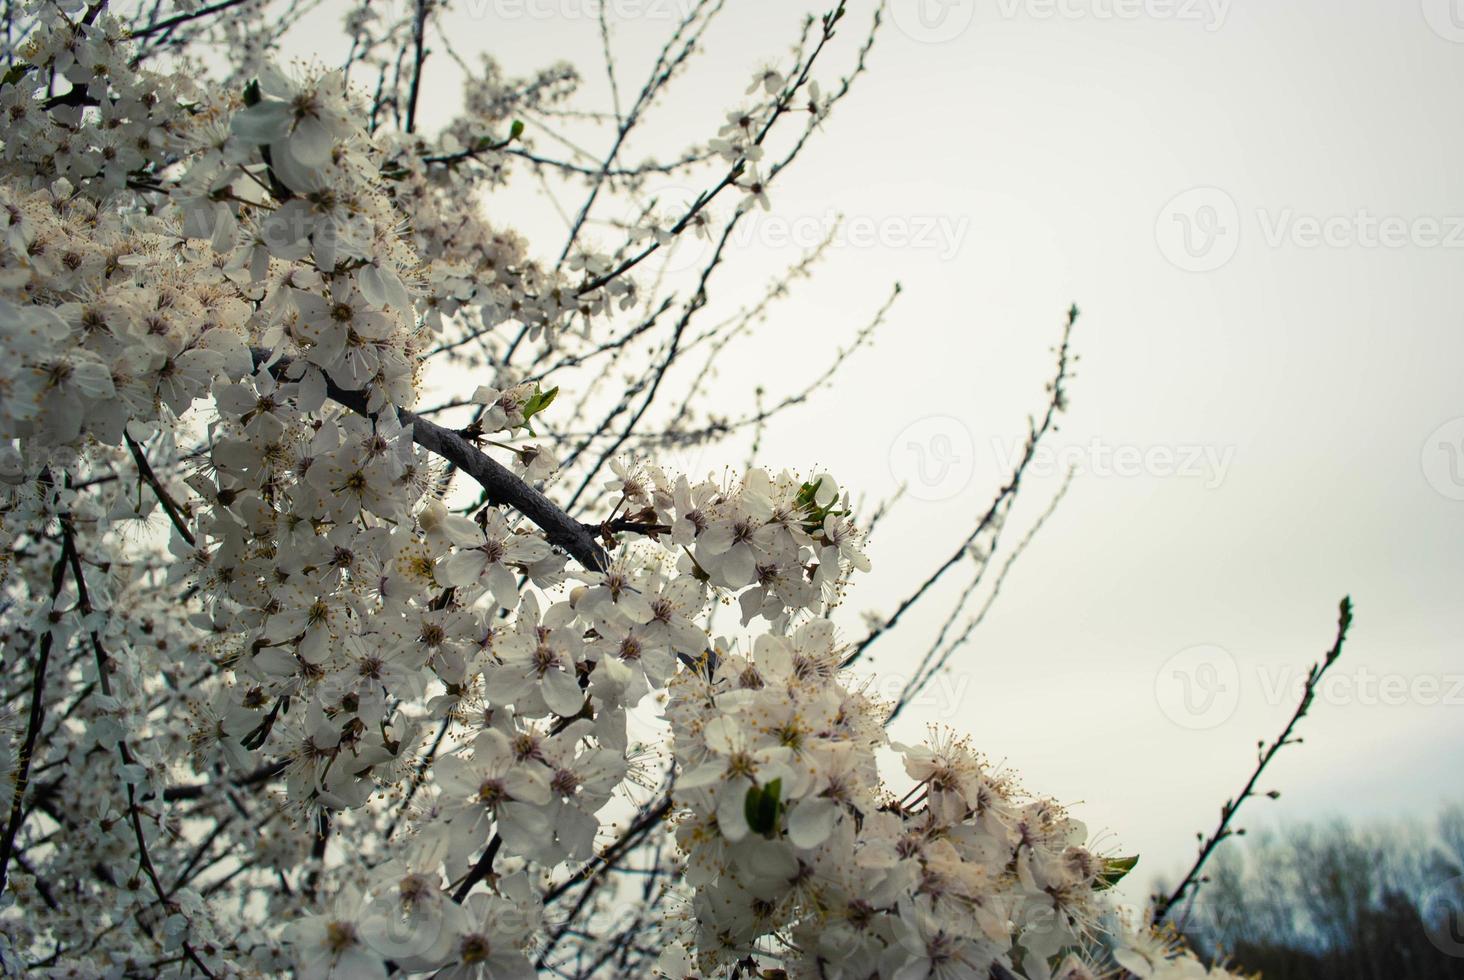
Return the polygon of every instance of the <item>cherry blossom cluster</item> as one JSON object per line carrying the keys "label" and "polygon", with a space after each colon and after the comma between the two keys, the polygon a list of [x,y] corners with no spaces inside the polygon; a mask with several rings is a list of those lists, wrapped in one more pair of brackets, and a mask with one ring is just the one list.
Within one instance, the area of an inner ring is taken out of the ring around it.
{"label": "cherry blossom cluster", "polygon": [[608,485],[629,513],[652,519],[664,545],[679,554],[680,570],[738,598],[744,627],[759,616],[782,630],[796,613],[826,611],[837,599],[850,571],[869,571],[870,564],[862,549],[863,537],[851,521],[848,497],[841,499],[835,480],[824,474],[805,481],[786,471],[775,475],[754,467],[730,488],[709,479],[693,484],[684,476],[670,477],[659,467],[612,462],[617,477]]}
{"label": "cherry blossom cluster", "polygon": [[[20,186],[43,187],[60,178],[97,201],[123,190],[143,172],[162,167],[194,147],[195,111],[207,116],[201,92],[186,75],[162,75],[130,66],[132,47],[119,20],[104,13],[89,23],[55,15],[54,8],[37,4],[29,11],[38,19],[20,52],[23,59],[10,68],[0,92],[0,106],[5,122],[4,150],[0,152],[0,169]],[[51,95],[58,77],[73,86],[64,96]]]}
{"label": "cherry blossom cluster", "polygon": [[[676,979],[718,974],[750,956],[780,959],[794,977],[986,977],[995,963],[1037,980],[1097,976],[1070,950],[1092,947],[1110,910],[1102,893],[1131,865],[1091,851],[1086,828],[1051,800],[1027,798],[1010,776],[989,767],[962,738],[938,732],[922,746],[889,745],[879,702],[840,680],[841,650],[828,620],[811,619],[786,636],[760,635],[749,656],[728,653],[672,680],[671,719],[679,771],[674,796],[683,813],[676,835],[687,856],[686,884],[695,889],[693,923],[685,940],[660,960],[663,974]],[[1180,977],[1200,965],[1143,947],[1141,953],[1119,952],[1119,960],[1139,976]],[[884,788],[877,755],[883,750],[897,754],[913,787],[901,798]]]}

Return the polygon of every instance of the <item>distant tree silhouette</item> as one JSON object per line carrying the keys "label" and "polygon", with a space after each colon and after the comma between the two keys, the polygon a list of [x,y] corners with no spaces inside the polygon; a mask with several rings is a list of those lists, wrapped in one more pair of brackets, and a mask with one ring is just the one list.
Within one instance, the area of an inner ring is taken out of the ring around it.
{"label": "distant tree silhouette", "polygon": [[1456,804],[1444,811],[1427,829],[1415,823],[1355,827],[1338,823],[1250,835],[1248,844],[1218,854],[1192,907],[1174,918],[1195,948],[1210,957],[1228,957],[1233,967],[1261,973],[1265,980],[1433,980],[1464,977],[1464,827],[1464,808]]}

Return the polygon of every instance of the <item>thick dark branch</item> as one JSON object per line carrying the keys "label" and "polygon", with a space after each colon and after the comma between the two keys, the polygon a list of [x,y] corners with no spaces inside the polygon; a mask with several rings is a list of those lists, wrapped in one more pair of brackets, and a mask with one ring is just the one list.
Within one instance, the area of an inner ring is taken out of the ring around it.
{"label": "thick dark branch", "polygon": [[1338,627],[1334,642],[1321,661],[1310,669],[1299,704],[1281,735],[1261,752],[1255,769],[1239,795],[1222,806],[1220,823],[1215,831],[1202,845],[1194,863],[1182,880],[1167,897],[1157,896],[1153,919],[1156,924],[1162,922],[1188,891],[1199,887],[1202,868],[1220,842],[1235,833],[1229,829],[1230,823],[1245,800],[1255,795],[1255,787],[1261,775],[1279,750],[1284,746],[1301,740],[1292,738],[1293,731],[1309,710],[1322,677],[1339,657],[1352,621],[1352,607],[1350,597],[1345,597],[1340,604]]}
{"label": "thick dark branch", "polygon": [[[565,551],[587,568],[601,570],[608,566],[605,553],[596,541],[594,531],[574,519],[546,496],[487,455],[459,433],[436,424],[404,409],[394,409],[401,424],[412,429],[415,443],[450,462],[477,481],[483,488],[485,502],[514,508],[543,530],[548,541]],[[328,380],[327,392],[330,399],[363,416],[372,417],[366,392],[346,391]],[[269,366],[273,374],[284,376],[290,363],[289,358],[282,358]],[[269,364],[270,354],[256,348],[253,353],[257,365]]]}

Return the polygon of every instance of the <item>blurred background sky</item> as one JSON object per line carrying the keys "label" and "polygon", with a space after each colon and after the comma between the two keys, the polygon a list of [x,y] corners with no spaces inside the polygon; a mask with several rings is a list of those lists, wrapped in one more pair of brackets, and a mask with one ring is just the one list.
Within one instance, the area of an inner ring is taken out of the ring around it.
{"label": "blurred background sky", "polygon": [[[859,637],[858,611],[891,608],[946,555],[991,500],[1043,395],[1066,306],[1081,306],[1071,407],[1012,517],[1023,528],[1043,510],[1069,464],[1079,470],[1065,501],[1008,579],[993,612],[928,700],[900,718],[894,736],[913,741],[932,721],[956,726],[1035,789],[1065,801],[1118,851],[1144,855],[1129,897],[1140,899],[1156,874],[1175,878],[1253,765],[1256,745],[1283,728],[1306,670],[1330,643],[1342,594],[1356,600],[1354,638],[1301,731],[1306,743],[1283,752],[1262,786],[1284,795],[1250,803],[1239,824],[1430,815],[1459,793],[1458,760],[1464,747],[1464,385],[1464,143],[1455,98],[1464,83],[1464,2],[1422,0],[893,0],[865,76],[773,192],[773,211],[740,237],[713,300],[735,309],[842,213],[846,229],[823,267],[723,369],[718,390],[743,407],[759,382],[773,395],[801,388],[870,317],[897,279],[905,290],[873,345],[851,359],[832,390],[777,419],[759,453],[769,467],[826,468],[872,501],[911,486],[869,545],[876,570],[855,583],[844,634]],[[622,159],[632,162],[711,138],[760,65],[783,62],[803,16],[825,6],[803,0],[734,0],[707,34],[705,51]],[[598,23],[590,0],[461,0],[446,18],[459,53],[489,52],[513,75],[566,58],[587,77],[580,105],[607,108]],[[681,0],[606,0],[623,92],[638,90]],[[484,205],[495,220],[521,227],[545,259],[556,258],[566,224],[527,175]],[[896,675],[924,650],[944,611],[935,607],[874,648],[866,667]],[[460,104],[461,73],[447,57],[429,58],[421,114],[426,130],[448,121]],[[338,62],[340,5],[324,4],[290,52]],[[873,7],[855,0],[821,76],[849,66]],[[701,458],[701,471],[740,465],[746,448],[736,441]],[[561,149],[529,127],[539,149]]]}

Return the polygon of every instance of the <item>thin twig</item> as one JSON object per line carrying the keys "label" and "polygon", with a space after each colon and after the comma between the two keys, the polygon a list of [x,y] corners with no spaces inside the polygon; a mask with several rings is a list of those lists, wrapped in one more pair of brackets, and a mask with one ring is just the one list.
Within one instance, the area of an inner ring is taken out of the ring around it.
{"label": "thin twig", "polygon": [[[25,738],[20,753],[10,814],[3,840],[0,840],[0,894],[8,881],[8,867],[14,848],[14,843],[23,819],[23,804],[28,785],[32,758],[44,717],[44,687],[54,634],[50,623],[37,644],[39,648],[31,682],[32,696]],[[62,590],[67,564],[69,560],[70,539],[63,540],[62,551],[53,568],[51,598],[53,609],[50,615],[54,616],[54,606]]]}
{"label": "thin twig", "polygon": [[1338,628],[1334,642],[1321,662],[1313,665],[1309,671],[1300,702],[1281,735],[1268,747],[1261,743],[1258,764],[1238,796],[1222,805],[1219,826],[1203,843],[1192,867],[1168,896],[1156,895],[1153,922],[1161,923],[1190,888],[1198,889],[1203,880],[1200,876],[1202,868],[1220,842],[1226,838],[1242,831],[1230,831],[1229,825],[1242,804],[1255,794],[1255,787],[1261,775],[1279,750],[1286,745],[1303,741],[1292,737],[1293,731],[1312,705],[1317,688],[1325,673],[1340,656],[1352,621],[1352,604],[1349,596],[1340,602]]}
{"label": "thin twig", "polygon": [[1050,396],[1041,425],[1029,425],[1029,433],[1022,457],[1014,468],[1010,477],[972,531],[949,558],[934,570],[896,609],[884,622],[874,627],[844,660],[842,666],[846,668],[861,658],[869,646],[892,629],[906,612],[923,598],[936,583],[967,554],[980,535],[991,527],[1009,500],[1017,494],[1026,471],[1035,456],[1038,445],[1047,433],[1052,430],[1057,414],[1066,408],[1065,385],[1069,375],[1071,333],[1079,315],[1078,307],[1072,305],[1068,314],[1057,356],[1057,371],[1049,387]]}
{"label": "thin twig", "polygon": [[409,90],[404,131],[408,134],[415,132],[417,107],[424,64],[427,52],[423,49],[427,17],[428,0],[417,0],[414,34],[414,57],[413,70]]}
{"label": "thin twig", "polygon": [[158,478],[147,459],[142,447],[130,434],[125,434],[127,444],[138,467],[140,477],[150,486],[170,520],[190,547],[196,546],[196,540],[182,515],[179,507]]}
{"label": "thin twig", "polygon": [[129,32],[132,38],[139,38],[170,29],[184,23],[205,17],[239,5],[249,0],[222,0],[217,3],[171,17],[151,24],[143,28]]}

